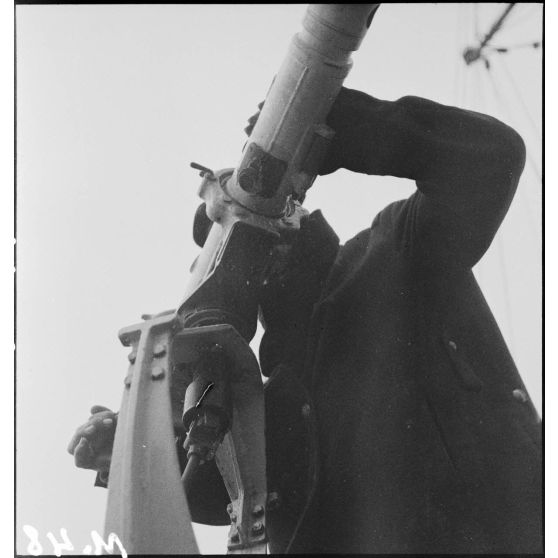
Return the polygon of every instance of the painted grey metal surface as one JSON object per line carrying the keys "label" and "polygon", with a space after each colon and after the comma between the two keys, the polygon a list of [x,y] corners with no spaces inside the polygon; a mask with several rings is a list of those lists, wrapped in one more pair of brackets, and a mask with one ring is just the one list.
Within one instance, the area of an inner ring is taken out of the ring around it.
{"label": "painted grey metal surface", "polygon": [[170,346],[178,322],[172,313],[121,330],[120,337],[124,345],[132,347],[129,370],[125,380],[125,386],[116,433],[110,472],[105,534],[116,533],[129,554],[197,554],[198,550],[191,523],[189,510],[182,487],[174,439],[169,386],[171,369]]}

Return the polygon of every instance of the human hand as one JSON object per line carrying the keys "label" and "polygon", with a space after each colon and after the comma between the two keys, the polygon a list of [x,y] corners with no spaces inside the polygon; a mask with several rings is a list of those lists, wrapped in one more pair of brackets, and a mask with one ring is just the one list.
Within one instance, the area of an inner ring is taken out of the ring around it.
{"label": "human hand", "polygon": [[[354,101],[354,93],[361,94],[342,87],[336,99],[331,108],[326,120],[327,125],[332,128],[335,133],[327,154],[318,172],[319,175],[325,175],[333,172],[342,166],[338,159],[339,152],[342,151],[344,143],[350,143],[345,136],[352,137],[351,132],[362,113],[358,113],[355,118],[355,111],[352,105]],[[265,101],[258,103],[258,111],[248,118],[248,125],[243,129],[249,138],[258,120],[264,105]]]}
{"label": "human hand", "polygon": [[103,406],[96,405],[91,408],[91,415],[87,422],[78,428],[72,438],[68,446],[67,451],[74,456],[75,465],[80,468],[96,470],[101,473],[105,473],[109,471],[117,419],[117,414]]}
{"label": "human hand", "polygon": [[263,101],[258,104],[258,112],[249,117],[248,121],[248,125],[244,128],[244,131],[248,137],[250,136],[259,117],[264,105],[265,101]]}

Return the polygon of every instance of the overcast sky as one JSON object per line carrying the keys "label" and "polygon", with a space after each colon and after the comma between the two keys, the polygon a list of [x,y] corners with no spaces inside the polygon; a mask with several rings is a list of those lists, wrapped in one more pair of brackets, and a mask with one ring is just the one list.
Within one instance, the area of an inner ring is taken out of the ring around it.
{"label": "overcast sky", "polygon": [[[198,252],[190,235],[199,178],[187,165],[193,160],[215,169],[235,165],[239,160],[245,122],[262,100],[305,11],[304,5],[102,5],[38,6],[17,6],[17,138],[18,314],[17,318],[18,520],[17,525],[18,551],[25,554],[28,542],[21,525],[35,526],[46,554],[52,552],[45,533],[65,527],[78,552],[89,542],[91,529],[102,533],[107,491],[93,487],[93,473],[76,469],[65,448],[75,428],[85,420],[93,403],[119,409],[127,352],[117,340],[118,328],[137,322],[142,315],[176,307],[183,294],[190,264]],[[479,33],[485,32],[504,6],[497,4],[402,4],[381,6],[345,84],[391,101],[409,93],[491,114],[514,126],[526,140],[529,159],[515,200],[495,242],[475,271],[537,408],[541,409],[541,51],[527,48],[491,57],[491,73],[479,64],[466,69],[460,54],[474,40],[475,24]],[[308,196],[308,209],[321,208],[343,241],[365,228],[386,204],[414,192],[414,183],[398,179],[360,176],[342,171],[318,180]],[[510,46],[541,39],[541,5],[519,3],[493,45]],[[202,552],[226,552],[223,530],[198,530]]]}

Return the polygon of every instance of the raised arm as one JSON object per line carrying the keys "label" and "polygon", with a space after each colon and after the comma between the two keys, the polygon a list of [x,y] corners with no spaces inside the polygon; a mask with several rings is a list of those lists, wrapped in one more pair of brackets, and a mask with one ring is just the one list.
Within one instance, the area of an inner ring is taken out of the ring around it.
{"label": "raised arm", "polygon": [[514,195],[525,161],[525,148],[522,139],[514,130],[494,118],[474,112],[443,105],[417,97],[404,97],[394,102],[379,100],[355,90],[342,89],[327,121],[337,133],[322,175],[340,168],[367,174],[396,176],[415,180],[419,191],[409,200],[413,226],[413,242],[418,252],[435,263],[440,262],[472,267],[487,249],[504,217]]}

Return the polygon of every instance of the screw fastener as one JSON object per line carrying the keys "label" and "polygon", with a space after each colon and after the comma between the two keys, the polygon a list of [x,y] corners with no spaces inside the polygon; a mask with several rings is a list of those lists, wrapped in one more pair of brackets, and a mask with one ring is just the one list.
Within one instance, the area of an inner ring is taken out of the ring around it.
{"label": "screw fastener", "polygon": [[153,350],[153,355],[156,357],[160,357],[166,354],[166,348],[164,344],[160,343],[156,344]]}
{"label": "screw fastener", "polygon": [[262,523],[260,522],[256,522],[252,527],[252,529],[251,530],[253,535],[261,535],[264,531],[264,527]]}
{"label": "screw fastener", "polygon": [[138,354],[134,351],[128,354],[128,359],[131,364],[134,364],[136,360],[136,354]]}
{"label": "screw fastener", "polygon": [[151,378],[154,380],[160,380],[164,378],[165,372],[163,368],[158,366],[153,368],[151,374]]}
{"label": "screw fastener", "polygon": [[124,383],[126,388],[130,388],[132,381],[132,377],[131,375],[127,375],[124,380]]}
{"label": "screw fastener", "polygon": [[263,506],[259,505],[257,505],[254,507],[252,512],[255,517],[259,517],[263,515],[264,514],[264,510]]}

